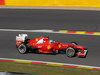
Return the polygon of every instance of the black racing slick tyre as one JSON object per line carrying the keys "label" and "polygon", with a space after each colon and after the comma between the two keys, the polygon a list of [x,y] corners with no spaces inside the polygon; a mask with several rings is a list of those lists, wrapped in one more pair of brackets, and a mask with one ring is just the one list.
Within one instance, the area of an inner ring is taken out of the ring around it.
{"label": "black racing slick tyre", "polygon": [[24,54],[28,52],[27,46],[24,44],[22,44],[17,47],[18,51],[20,54]]}
{"label": "black racing slick tyre", "polygon": [[76,42],[71,42],[71,44],[78,45]]}
{"label": "black racing slick tyre", "polygon": [[74,57],[76,52],[75,53],[75,49],[72,47],[68,47],[66,50],[66,55],[71,58],[72,57]]}

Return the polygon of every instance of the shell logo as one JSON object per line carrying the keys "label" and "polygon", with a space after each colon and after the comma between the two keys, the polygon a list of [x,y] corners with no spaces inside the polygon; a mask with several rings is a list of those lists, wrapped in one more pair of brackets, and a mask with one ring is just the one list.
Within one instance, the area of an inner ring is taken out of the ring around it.
{"label": "shell logo", "polygon": [[48,47],[47,45],[47,49],[50,50],[51,48],[50,44]]}
{"label": "shell logo", "polygon": [[61,46],[62,45],[58,45],[59,49]]}
{"label": "shell logo", "polygon": [[35,40],[38,41],[38,39]]}

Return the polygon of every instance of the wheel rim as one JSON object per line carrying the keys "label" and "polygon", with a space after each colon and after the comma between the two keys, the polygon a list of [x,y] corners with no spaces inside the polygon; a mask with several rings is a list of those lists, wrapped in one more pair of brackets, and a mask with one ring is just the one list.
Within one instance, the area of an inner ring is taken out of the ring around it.
{"label": "wheel rim", "polygon": [[66,51],[67,56],[71,57],[75,55],[75,52],[73,48],[68,48]]}
{"label": "wheel rim", "polygon": [[24,45],[20,45],[18,48],[19,52],[21,53],[25,53],[26,51],[26,47]]}

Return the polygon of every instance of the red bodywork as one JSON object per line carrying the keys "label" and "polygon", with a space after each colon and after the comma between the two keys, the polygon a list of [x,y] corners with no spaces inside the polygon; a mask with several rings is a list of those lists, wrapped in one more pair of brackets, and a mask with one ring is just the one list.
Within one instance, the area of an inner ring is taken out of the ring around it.
{"label": "red bodywork", "polygon": [[[31,45],[29,46],[37,48],[40,53],[52,53],[50,52],[58,50],[61,49],[59,50],[63,49],[67,49],[68,47],[72,47],[76,49],[80,49],[81,51],[82,52],[78,52],[77,51],[76,56],[85,56],[86,54],[85,50],[84,52],[85,48],[84,46],[75,45],[71,43],[63,43],[56,41],[51,42],[47,37],[38,37],[27,41],[27,45]],[[17,40],[16,41],[16,46],[19,46],[20,44],[24,42],[25,41]]]}

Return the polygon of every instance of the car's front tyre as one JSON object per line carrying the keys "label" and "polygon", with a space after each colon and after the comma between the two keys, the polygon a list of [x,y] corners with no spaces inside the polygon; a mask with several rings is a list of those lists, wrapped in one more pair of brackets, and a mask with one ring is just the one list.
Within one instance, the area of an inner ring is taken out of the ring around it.
{"label": "car's front tyre", "polygon": [[66,55],[69,57],[74,57],[75,55],[75,49],[72,47],[68,47],[66,50]]}
{"label": "car's front tyre", "polygon": [[78,45],[76,42],[71,42],[71,44]]}

